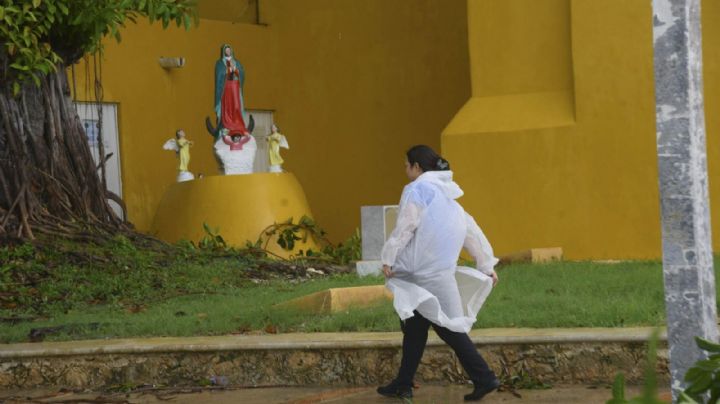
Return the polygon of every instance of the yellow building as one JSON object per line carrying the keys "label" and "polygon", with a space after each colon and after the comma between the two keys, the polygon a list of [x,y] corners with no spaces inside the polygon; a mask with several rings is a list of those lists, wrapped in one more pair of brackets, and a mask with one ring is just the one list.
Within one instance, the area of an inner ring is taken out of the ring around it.
{"label": "yellow building", "polygon": [[[101,70],[105,102],[118,103],[122,188],[130,219],[140,230],[149,230],[161,197],[176,175],[174,157],[159,147],[181,127],[193,141],[191,172],[209,175],[218,173],[203,120],[213,109],[213,68],[221,43],[231,43],[246,72],[245,95],[247,109],[270,111],[291,145],[284,167],[300,180],[317,222],[338,242],[359,226],[359,206],[396,203],[405,180],[403,169],[404,151],[413,143],[441,147],[467,194],[460,202],[477,218],[499,254],[541,246],[563,246],[567,258],[656,258],[660,256],[659,204],[655,147],[651,2],[644,0],[336,0],[200,0],[201,24],[190,31],[142,23],[125,28],[121,44],[108,41]],[[712,113],[720,99],[719,49],[720,3],[704,1],[705,90],[711,179],[718,170],[720,117]],[[157,62],[160,57],[185,57],[186,66],[165,71]],[[93,100],[83,85],[85,67],[76,67],[79,99]],[[711,180],[711,195],[717,202],[720,185]],[[712,223],[720,227],[720,215]]]}
{"label": "yellow building", "polygon": [[[102,68],[104,102],[117,103],[122,174],[122,193],[128,208],[128,218],[141,230],[149,231],[157,207],[167,187],[175,181],[176,158],[160,146],[181,127],[194,142],[190,171],[215,176],[218,167],[212,152],[212,139],[205,129],[204,118],[213,114],[214,65],[222,43],[231,44],[246,73],[244,93],[248,110],[272,110],[275,121],[287,137],[292,149],[283,153],[285,170],[294,173],[303,187],[316,220],[336,242],[346,239],[359,225],[360,205],[397,203],[404,181],[404,150],[413,143],[425,143],[439,148],[442,129],[470,95],[465,0],[440,1],[336,0],[260,0],[258,11],[237,6],[246,1],[200,0],[200,26],[187,32],[174,26],[165,31],[157,24],[140,23],[124,28],[120,45],[107,39]],[[79,99],[92,101],[94,95],[85,88],[85,66],[75,67]],[[157,64],[160,57],[184,57],[187,63],[181,68],[166,70]],[[257,12],[260,24],[250,23]]]}

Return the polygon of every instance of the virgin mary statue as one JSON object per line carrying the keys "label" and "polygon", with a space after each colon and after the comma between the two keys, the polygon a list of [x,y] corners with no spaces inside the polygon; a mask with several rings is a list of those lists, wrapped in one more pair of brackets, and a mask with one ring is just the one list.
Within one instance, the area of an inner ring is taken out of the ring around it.
{"label": "virgin mary statue", "polygon": [[244,68],[234,56],[232,48],[227,43],[221,46],[220,57],[215,65],[215,108],[217,127],[213,128],[206,119],[208,129],[215,139],[214,149],[220,163],[222,172],[227,175],[252,173],[257,146],[254,138],[251,134],[253,125],[252,117],[245,113],[243,90],[242,92],[245,76]]}
{"label": "virgin mary statue", "polygon": [[247,124],[247,115],[245,112],[243,94],[242,88],[244,83],[245,75],[244,68],[234,56],[233,50],[227,43],[221,46],[221,52],[220,57],[215,65],[215,110],[217,121],[216,133],[220,133],[222,129],[226,130],[225,134],[229,136],[241,136],[250,134]]}

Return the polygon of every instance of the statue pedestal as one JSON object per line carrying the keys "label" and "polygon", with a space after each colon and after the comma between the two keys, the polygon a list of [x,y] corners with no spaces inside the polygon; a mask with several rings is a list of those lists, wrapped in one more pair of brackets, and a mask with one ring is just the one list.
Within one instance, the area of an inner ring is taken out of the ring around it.
{"label": "statue pedestal", "polygon": [[194,175],[190,172],[186,171],[179,171],[177,178],[177,182],[181,182],[190,181],[194,179]]}
{"label": "statue pedestal", "polygon": [[[151,233],[159,238],[169,242],[176,242],[183,239],[192,241],[196,243],[206,235],[202,223],[207,223],[212,230],[218,229],[218,232],[228,244],[241,247],[248,241],[255,242],[262,231],[272,224],[283,222],[292,217],[295,224],[304,215],[312,217],[303,189],[292,173],[256,173],[247,175],[213,176],[170,185],[166,191],[157,209]],[[290,252],[281,249],[273,238],[268,245],[268,250],[285,258]],[[307,243],[298,240],[294,253],[310,248],[317,250],[317,246],[310,237]]]}
{"label": "statue pedestal", "polygon": [[242,150],[231,150],[230,146],[224,143],[223,138],[218,138],[214,145],[215,154],[222,163],[223,167],[223,171],[225,175],[252,174],[257,147],[256,141],[254,137],[250,136],[248,142],[244,144]]}

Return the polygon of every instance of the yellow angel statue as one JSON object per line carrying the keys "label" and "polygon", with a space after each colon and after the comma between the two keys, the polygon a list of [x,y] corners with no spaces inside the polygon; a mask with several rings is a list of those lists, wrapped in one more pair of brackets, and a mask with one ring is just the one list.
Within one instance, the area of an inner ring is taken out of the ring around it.
{"label": "yellow angel statue", "polygon": [[176,131],[176,136],[174,139],[170,139],[164,144],[163,148],[166,150],[174,150],[179,158],[177,182],[189,181],[194,179],[194,175],[188,170],[188,165],[190,161],[190,148],[193,144],[193,142],[186,139],[185,132],[181,129]]}
{"label": "yellow angel statue", "polygon": [[272,132],[267,139],[269,143],[269,159],[270,161],[269,172],[282,173],[282,165],[284,161],[280,155],[280,148],[290,149],[285,136],[278,132],[278,129],[276,125],[272,125]]}

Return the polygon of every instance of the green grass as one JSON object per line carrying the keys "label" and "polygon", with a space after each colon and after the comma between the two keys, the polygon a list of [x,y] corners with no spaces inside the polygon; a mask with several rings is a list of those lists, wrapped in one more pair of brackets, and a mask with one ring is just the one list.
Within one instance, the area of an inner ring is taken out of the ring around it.
{"label": "green grass", "polygon": [[92,307],[101,304],[123,307],[164,300],[173,296],[214,291],[221,285],[239,287],[248,282],[243,273],[255,269],[257,263],[244,257],[216,257],[189,249],[177,248],[159,251],[135,245],[123,237],[118,237],[102,245],[56,241],[38,246],[28,244],[0,248],[0,317],[19,317],[53,314]]}
{"label": "green grass", "polygon": [[477,327],[616,327],[646,325],[662,325],[665,319],[662,268],[659,262],[626,262],[615,264],[604,264],[585,262],[565,262],[542,265],[514,265],[500,271],[501,282],[492,293],[478,317]]}
{"label": "green grass", "polygon": [[87,307],[56,314],[45,320],[19,323],[11,327],[5,326],[0,329],[0,342],[15,342],[27,340],[31,329],[36,328],[70,325],[71,330],[50,336],[45,340],[61,340],[85,338],[106,338],[144,336],[172,336],[217,335],[233,333],[244,333],[273,328],[278,332],[302,331],[315,332],[329,331],[388,330],[397,325],[397,320],[391,314],[391,305],[386,305],[329,316],[321,316],[285,310],[273,309],[273,305],[290,299],[333,287],[356,286],[383,284],[383,279],[376,277],[359,278],[354,275],[343,275],[299,283],[292,284],[285,280],[277,280],[258,285],[250,283],[242,287],[220,288],[216,292],[182,296],[153,304],[140,311],[108,305]]}
{"label": "green grass", "polygon": [[[287,332],[376,331],[399,331],[398,320],[389,302],[367,309],[355,309],[332,315],[311,315],[272,308],[274,304],[331,287],[359,286],[384,283],[381,277],[358,278],[352,274],[294,283],[288,280],[276,279],[260,284],[248,282],[226,283],[236,269],[224,261],[201,266],[193,264],[170,269],[174,277],[182,276],[185,283],[198,285],[194,294],[176,297],[168,297],[139,306],[140,311],[121,304],[79,305],[68,310],[56,305],[43,319],[0,327],[0,342],[26,341],[31,328],[74,325],[56,335],[49,335],[46,340],[131,337],[213,335],[270,331]],[[661,264],[657,262],[630,262],[610,264],[560,262],[540,265],[520,264],[504,267],[499,272],[501,280],[479,315],[475,328],[500,327],[619,327],[661,325],[665,321]],[[155,297],[172,295],[167,293],[155,293]],[[91,327],[82,325],[98,323]]]}
{"label": "green grass", "polygon": [[[56,241],[0,247],[0,342],[29,341],[32,329],[57,327],[56,332],[43,332],[38,339],[51,340],[161,336],[219,335],[232,333],[366,331],[397,331],[400,325],[389,301],[373,307],[328,315],[313,315],[272,307],[277,303],[329,288],[383,284],[382,277],[359,278],[351,274],[312,279],[302,276],[309,262],[297,261],[278,268],[278,263],[240,250],[221,248],[197,248],[187,244],[160,247],[116,237],[101,245]],[[548,264],[516,264],[499,269],[501,281],[480,313],[475,327],[617,327],[662,325],[665,317],[661,266],[660,262],[627,262],[616,264],[602,264],[586,262],[559,262]],[[287,271],[296,263],[300,272]],[[257,278],[269,278],[258,283]]]}

